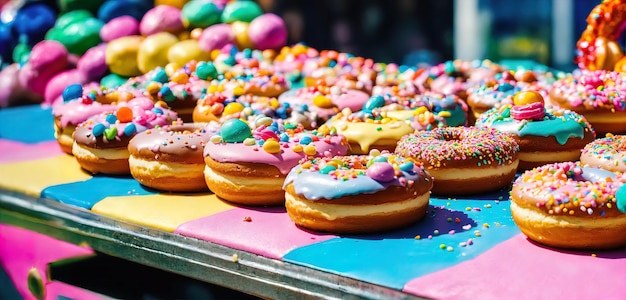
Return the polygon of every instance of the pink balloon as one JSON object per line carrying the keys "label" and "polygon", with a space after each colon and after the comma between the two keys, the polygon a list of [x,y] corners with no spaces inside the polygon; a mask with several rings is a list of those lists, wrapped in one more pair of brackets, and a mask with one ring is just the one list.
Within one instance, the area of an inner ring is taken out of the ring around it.
{"label": "pink balloon", "polygon": [[87,77],[84,73],[77,69],[71,69],[59,73],[52,77],[48,83],[46,87],[45,92],[44,104],[49,105],[53,105],[55,101],[60,97],[67,86],[73,84],[84,84],[88,82]]}
{"label": "pink balloon", "polygon": [[87,79],[95,81],[99,80],[107,73],[108,69],[106,62],[105,56],[107,44],[104,43],[99,45],[88,50],[80,59],[77,64],[77,69],[83,72],[87,77]]}
{"label": "pink balloon", "polygon": [[62,44],[56,41],[50,40],[45,40],[36,44],[32,50],[28,61],[19,72],[19,80],[21,85],[39,95],[44,95],[46,84],[54,75],[64,70],[68,67],[68,52]]}
{"label": "pink balloon", "polygon": [[261,50],[270,49],[277,49],[286,45],[287,39],[287,31],[286,26],[282,18],[274,14],[268,13],[255,18],[250,24],[248,30],[248,35],[250,39],[257,48]]}
{"label": "pink balloon", "polygon": [[146,36],[149,35],[164,31],[176,34],[184,30],[184,26],[182,22],[182,15],[181,10],[175,7],[166,5],[159,5],[147,11],[140,22],[139,29],[141,34]]}
{"label": "pink balloon", "polygon": [[0,107],[6,107],[15,104],[19,102],[24,103],[39,103],[43,100],[41,96],[36,95],[21,85],[18,79],[20,70],[19,65],[15,63],[4,68],[0,73]]}
{"label": "pink balloon", "polygon": [[139,31],[139,23],[134,17],[126,15],[127,16],[122,16],[112,19],[106,24],[102,27],[100,31],[100,35],[101,39],[105,42],[109,42],[118,38],[121,37],[133,35],[138,35]]}
{"label": "pink balloon", "polygon": [[203,50],[209,52],[213,50],[222,48],[228,44],[235,43],[235,35],[230,25],[228,24],[216,24],[204,29],[202,33],[199,38],[198,43],[199,47]]}

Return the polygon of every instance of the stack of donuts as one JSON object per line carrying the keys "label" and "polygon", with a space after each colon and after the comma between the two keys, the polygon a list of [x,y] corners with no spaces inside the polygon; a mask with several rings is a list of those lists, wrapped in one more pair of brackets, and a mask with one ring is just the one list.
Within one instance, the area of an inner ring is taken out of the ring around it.
{"label": "stack of donuts", "polygon": [[[67,86],[53,107],[57,137],[64,152],[74,155],[81,168],[93,173],[130,175],[146,187],[172,192],[211,192],[224,201],[251,206],[284,206],[295,224],[307,229],[340,233],[358,233],[396,229],[418,221],[424,216],[431,194],[438,197],[471,196],[500,190],[511,191],[512,217],[529,239],[554,247],[599,249],[626,246],[626,189],[626,138],[626,78],[626,72],[586,69],[567,74],[537,69],[511,69],[490,61],[448,61],[428,67],[403,66],[330,50],[319,50],[300,43],[287,48],[277,44],[247,43],[235,34],[234,40],[219,41],[208,55],[140,67],[140,71],[116,86],[77,84]],[[220,29],[209,28],[213,37],[234,37]],[[157,39],[152,46],[166,47]]]}

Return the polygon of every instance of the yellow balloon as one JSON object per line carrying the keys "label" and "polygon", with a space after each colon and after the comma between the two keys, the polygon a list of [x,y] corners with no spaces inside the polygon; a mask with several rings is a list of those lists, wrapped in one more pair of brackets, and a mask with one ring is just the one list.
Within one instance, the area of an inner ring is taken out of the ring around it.
{"label": "yellow balloon", "polygon": [[179,41],[175,35],[167,32],[160,32],[146,37],[139,48],[137,59],[138,61],[138,67],[141,72],[145,73],[158,67],[163,67],[169,63],[168,56],[168,49]]}
{"label": "yellow balloon", "polygon": [[197,41],[193,39],[189,39],[187,40],[181,41],[171,46],[168,52],[168,59],[170,63],[174,63],[182,66],[183,65],[192,60],[201,61],[206,61],[210,60],[210,53],[205,51],[200,48]]}
{"label": "yellow balloon", "polygon": [[232,31],[233,31],[235,35],[235,38],[239,48],[254,48],[254,44],[251,41],[248,35],[248,33],[249,23],[238,21],[236,21],[231,24]]}
{"label": "yellow balloon", "polygon": [[154,6],[163,5],[167,5],[175,7],[179,9],[182,9],[183,7],[189,0],[155,0],[154,2]]}
{"label": "yellow balloon", "polygon": [[107,64],[112,73],[122,76],[130,77],[131,76],[137,76],[143,74],[139,69],[137,59],[140,46],[144,39],[144,36],[125,36],[109,42],[106,49],[105,58]]}

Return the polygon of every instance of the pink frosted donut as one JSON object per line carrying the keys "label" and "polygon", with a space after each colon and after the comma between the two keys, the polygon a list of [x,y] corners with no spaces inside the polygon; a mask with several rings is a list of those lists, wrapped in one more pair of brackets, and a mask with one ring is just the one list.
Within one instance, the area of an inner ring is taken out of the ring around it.
{"label": "pink frosted donut", "polygon": [[550,99],[553,104],[568,109],[585,116],[599,135],[610,133],[616,134],[621,133],[626,133],[626,73],[600,70],[602,71],[583,71],[579,74],[572,75],[558,80],[553,84],[550,93]]}
{"label": "pink frosted donut", "polygon": [[109,111],[115,111],[116,105],[102,104],[93,100],[91,97],[87,96],[88,92],[85,90],[83,93],[83,97],[60,103],[53,106],[54,127],[55,137],[59,145],[64,152],[71,154],[74,141],[73,135],[77,126],[91,117]]}
{"label": "pink frosted donut", "polygon": [[286,26],[282,18],[274,14],[268,13],[255,18],[250,24],[248,30],[248,35],[250,39],[256,47],[256,48],[261,50],[270,49],[278,49],[286,44],[287,40],[287,31]]}
{"label": "pink frosted donut", "polygon": [[64,70],[68,67],[68,52],[62,44],[56,41],[50,40],[45,40],[36,44],[33,48],[30,55],[29,60],[22,68],[19,73],[19,79],[22,86],[27,88],[35,93],[44,96],[46,85],[51,78],[56,74]]}
{"label": "pink frosted donut", "polygon": [[92,173],[115,174],[130,174],[128,143],[137,133],[153,128],[170,124],[176,120],[176,113],[167,109],[157,106],[147,97],[138,97],[126,102],[119,103],[116,110],[97,115],[82,123],[77,127],[74,136],[75,141],[72,148],[72,153],[81,167]]}
{"label": "pink frosted donut", "polygon": [[210,190],[220,197],[233,202],[248,205],[279,205],[283,203],[285,194],[282,189],[283,182],[288,172],[303,158],[310,157],[342,155],[346,154],[348,147],[343,137],[328,131],[304,131],[302,127],[287,123],[283,126],[271,121],[261,124],[252,131],[245,122],[238,119],[231,119],[223,123],[219,135],[214,135],[205,147],[204,152],[206,167],[204,171],[206,182]]}
{"label": "pink frosted donut", "polygon": [[527,237],[539,243],[555,247],[577,249],[594,249],[623,248],[626,243],[626,215],[618,210],[616,193],[626,182],[626,174],[618,174],[602,169],[590,167],[583,167],[571,162],[565,162],[545,165],[525,172],[515,181],[511,193],[511,213],[516,224]]}
{"label": "pink frosted donut", "polygon": [[626,135],[607,135],[606,137],[597,139],[588,144],[583,148],[580,159],[581,163],[592,166],[601,168],[615,172],[619,172],[626,173]]}
{"label": "pink frosted donut", "polygon": [[127,16],[122,16],[112,19],[101,28],[100,32],[100,36],[103,42],[109,42],[116,39],[121,37],[135,35],[139,34],[139,23],[134,17],[126,15]]}
{"label": "pink frosted donut", "polygon": [[139,30],[142,35],[146,36],[160,32],[168,32],[176,34],[184,30],[184,26],[182,22],[182,17],[181,10],[175,7],[167,5],[159,5],[146,12],[139,25]]}

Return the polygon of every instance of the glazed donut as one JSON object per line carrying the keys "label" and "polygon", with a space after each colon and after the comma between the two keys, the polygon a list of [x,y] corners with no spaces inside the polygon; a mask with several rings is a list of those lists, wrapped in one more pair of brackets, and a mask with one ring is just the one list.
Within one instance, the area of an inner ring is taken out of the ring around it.
{"label": "glazed donut", "polygon": [[619,172],[626,173],[626,135],[612,135],[608,134],[605,138],[599,138],[586,145],[583,149],[580,158],[580,162],[583,164],[604,169],[615,172]]}
{"label": "glazed donut", "polygon": [[433,183],[432,177],[421,168],[401,157],[387,153],[379,154],[377,150],[373,155],[345,156],[314,158],[304,160],[290,172],[285,181],[285,205],[289,216],[295,224],[308,229],[337,233],[362,233],[382,231],[402,227],[417,221],[424,216],[429,204],[430,193]]}
{"label": "glazed donut", "polygon": [[494,108],[481,115],[476,122],[476,127],[490,127],[495,128],[502,132],[509,133],[513,135],[520,147],[518,170],[524,170],[555,162],[576,161],[580,159],[580,150],[595,138],[595,134],[591,126],[584,117],[574,112],[559,108],[544,105],[542,96],[536,92],[519,92],[514,98],[514,105],[509,104]]}
{"label": "glazed donut", "polygon": [[109,111],[114,111],[117,106],[108,104],[102,104],[93,100],[90,96],[84,95],[82,86],[77,84],[68,86],[63,93],[63,103],[54,106],[52,112],[54,119],[54,135],[61,149],[66,153],[71,154],[74,141],[73,134],[77,126],[91,117]]}
{"label": "glazed donut", "polygon": [[595,130],[597,134],[602,136],[607,133],[617,134],[626,132],[626,73],[598,70],[600,71],[583,71],[579,74],[574,74],[560,79],[553,83],[550,93],[550,100],[552,104],[575,112],[584,116],[589,122]]}
{"label": "glazed donut", "polygon": [[247,123],[238,119],[229,119],[221,126],[219,135],[213,135],[210,142],[205,146],[204,155],[206,166],[204,171],[206,183],[210,190],[223,199],[236,203],[247,205],[279,205],[284,203],[284,194],[282,187],[287,173],[302,159],[308,157],[346,155],[348,147],[343,136],[338,135],[327,128],[321,128],[315,131],[305,131],[302,127],[287,123],[283,125],[273,122],[269,117],[258,119],[252,131]]}
{"label": "glazed donut", "polygon": [[129,163],[131,175],[142,184],[155,189],[173,192],[192,192],[208,190],[204,177],[204,159],[203,154],[204,146],[218,129],[218,123],[186,123],[149,129],[134,136],[129,142],[128,149],[130,154]]}
{"label": "glazed donut", "polygon": [[80,124],[73,135],[75,140],[72,149],[72,153],[81,167],[92,173],[115,174],[130,174],[128,143],[136,134],[157,126],[162,126],[170,124],[176,120],[176,113],[167,109],[156,106],[148,97],[139,97],[126,102],[119,103],[116,111],[103,113],[95,116]]}
{"label": "glazed donut", "polygon": [[510,184],[514,178],[519,162],[518,154],[519,146],[512,136],[491,128],[465,127],[446,127],[444,128],[435,128],[431,131],[419,131],[401,138],[395,151],[399,155],[404,156],[422,166],[435,178],[433,193],[443,195],[455,195],[474,194],[496,190]]}
{"label": "glazed donut", "polygon": [[399,119],[384,117],[377,111],[369,112],[365,111],[361,111],[354,113],[347,108],[330,119],[325,125],[336,129],[337,133],[345,137],[350,146],[350,154],[367,154],[372,149],[393,151],[401,137],[414,131],[409,123]]}
{"label": "glazed donut", "polygon": [[546,165],[524,172],[514,183],[511,195],[511,211],[513,219],[522,232],[532,240],[542,244],[560,248],[583,249],[606,249],[626,246],[626,215],[618,210],[616,203],[616,191],[626,183],[626,174],[618,174],[601,169],[581,166],[571,162],[565,162]]}
{"label": "glazed donut", "polygon": [[626,71],[623,67],[625,61],[624,54],[617,41],[620,37],[626,27],[626,1],[622,0],[605,0],[592,9],[586,20],[588,24],[585,30],[577,42],[578,53],[575,60],[580,69],[593,70],[605,70]]}

